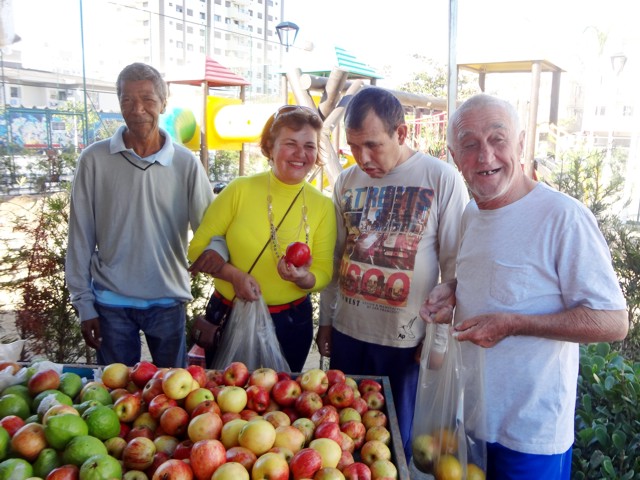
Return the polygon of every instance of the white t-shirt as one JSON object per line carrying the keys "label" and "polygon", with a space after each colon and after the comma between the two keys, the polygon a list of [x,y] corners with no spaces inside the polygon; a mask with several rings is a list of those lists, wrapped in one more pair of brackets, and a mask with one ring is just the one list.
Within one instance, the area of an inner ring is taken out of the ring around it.
{"label": "white t-shirt", "polygon": [[[591,212],[578,201],[543,184],[538,184],[533,191],[517,202],[496,210],[479,210],[474,202],[470,203],[463,216],[461,249],[458,258],[458,274],[456,323],[479,314],[495,312],[514,312],[530,314],[556,313],[582,305],[595,310],[619,310],[625,308],[625,301],[612,266],[609,249]],[[578,344],[541,338],[519,336],[506,338],[492,348],[485,350],[485,369],[486,441],[499,443],[511,449],[531,454],[557,454],[565,452],[574,441],[574,416],[579,356]]]}
{"label": "white t-shirt", "polygon": [[469,198],[461,176],[453,167],[445,162],[421,153],[416,153],[382,178],[374,180],[355,166],[341,172],[334,186],[334,201],[337,219],[336,263],[334,269],[334,282],[322,293],[320,325],[331,325],[342,333],[365,342],[401,348],[415,347],[424,337],[425,326],[418,313],[426,295],[441,278],[446,280],[455,278],[455,259],[458,246],[461,215]]}

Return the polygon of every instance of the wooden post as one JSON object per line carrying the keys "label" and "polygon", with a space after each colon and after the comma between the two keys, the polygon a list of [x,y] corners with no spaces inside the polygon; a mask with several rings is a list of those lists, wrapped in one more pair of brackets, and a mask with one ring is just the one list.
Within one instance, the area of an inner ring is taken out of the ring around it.
{"label": "wooden post", "polygon": [[209,162],[208,149],[207,126],[207,112],[208,94],[209,88],[208,81],[205,80],[203,83],[203,108],[201,128],[201,135],[200,156],[201,162],[205,170],[208,179],[209,177]]}
{"label": "wooden post", "polygon": [[526,129],[524,167],[525,174],[529,177],[534,179],[534,159],[536,140],[537,118],[539,99],[539,93],[541,69],[541,64],[538,60],[532,63],[532,74],[531,93],[528,114],[528,121]]}
{"label": "wooden post", "polygon": [[332,112],[340,99],[340,96],[348,77],[348,72],[338,69],[332,69],[324,90],[322,99],[319,105],[319,110],[322,117],[325,118]]}

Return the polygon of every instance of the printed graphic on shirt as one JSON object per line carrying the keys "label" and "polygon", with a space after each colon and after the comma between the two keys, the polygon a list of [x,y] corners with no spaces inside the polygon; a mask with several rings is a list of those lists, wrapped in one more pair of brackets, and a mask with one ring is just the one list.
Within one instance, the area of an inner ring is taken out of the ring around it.
{"label": "printed graphic on shirt", "polygon": [[[340,268],[340,288],[344,299],[347,303],[359,305],[367,301],[372,309],[397,312],[399,308],[406,306],[410,291],[418,246],[426,229],[434,194],[434,190],[421,187],[386,186],[348,189],[341,200],[348,237]],[[409,322],[404,328],[404,335],[411,327],[413,322]]]}

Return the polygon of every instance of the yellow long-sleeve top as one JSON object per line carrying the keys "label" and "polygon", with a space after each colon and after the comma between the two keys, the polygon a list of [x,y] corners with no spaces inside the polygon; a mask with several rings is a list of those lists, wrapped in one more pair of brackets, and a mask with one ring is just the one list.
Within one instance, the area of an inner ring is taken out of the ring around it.
{"label": "yellow long-sleeve top", "polygon": [[[305,242],[305,232],[302,210],[306,204],[309,233],[309,246],[313,260],[310,270],[315,276],[316,282],[312,290],[302,290],[292,282],[282,280],[277,271],[277,259],[272,242],[268,245],[251,273],[260,285],[263,297],[268,305],[278,305],[294,301],[310,291],[320,291],[331,281],[333,268],[333,255],[336,238],[336,218],[332,200],[306,182],[290,185],[282,183],[270,171],[247,177],[239,177],[233,181],[220,193],[209,207],[189,246],[188,257],[191,262],[195,261],[209,244],[212,236],[225,235],[230,255],[229,263],[246,273],[270,237],[267,196],[271,192],[274,226],[278,225],[296,195],[304,185],[304,189],[294,203],[277,233],[279,255],[283,255],[287,245],[295,241]],[[234,298],[234,290],[231,283],[220,279],[215,279],[216,290],[226,298]]]}

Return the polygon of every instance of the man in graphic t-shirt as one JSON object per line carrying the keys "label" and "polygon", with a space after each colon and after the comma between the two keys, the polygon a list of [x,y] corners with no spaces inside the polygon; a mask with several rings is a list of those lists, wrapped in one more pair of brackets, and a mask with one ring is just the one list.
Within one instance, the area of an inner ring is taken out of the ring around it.
{"label": "man in graphic t-shirt", "polygon": [[424,322],[417,321],[420,307],[426,295],[439,281],[454,278],[460,219],[468,197],[462,178],[454,168],[443,161],[413,150],[406,143],[408,131],[402,106],[395,96],[381,88],[369,87],[362,90],[351,99],[345,115],[346,137],[357,164],[341,173],[334,186],[333,193],[338,225],[333,283],[321,294],[320,326],[317,341],[321,355],[331,356],[330,366],[351,375],[389,376],[405,452],[409,455],[411,430],[419,369],[417,358],[425,332]]}

